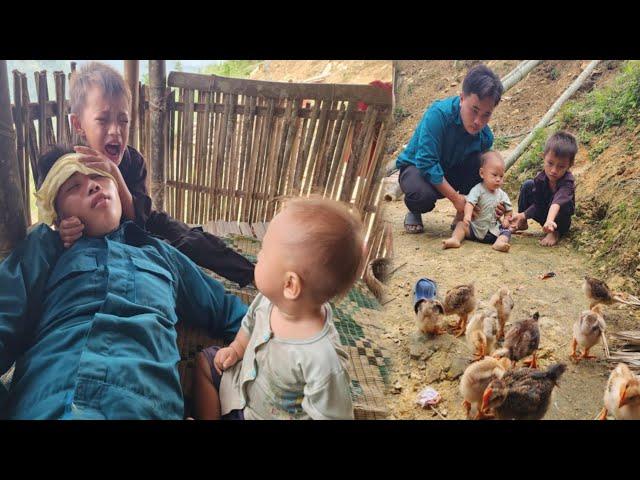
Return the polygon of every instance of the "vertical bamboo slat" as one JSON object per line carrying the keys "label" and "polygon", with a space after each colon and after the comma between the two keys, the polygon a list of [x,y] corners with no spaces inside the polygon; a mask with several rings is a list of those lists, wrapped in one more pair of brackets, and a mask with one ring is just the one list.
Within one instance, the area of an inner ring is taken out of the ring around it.
{"label": "vertical bamboo slat", "polygon": [[26,75],[24,74],[20,74],[22,92],[23,96],[22,101],[24,112],[23,120],[25,124],[25,143],[27,150],[32,172],[37,172],[37,161],[39,153],[36,130],[28,107],[30,101]]}
{"label": "vertical bamboo slat", "polygon": [[254,200],[253,193],[253,184],[255,177],[256,156],[254,153],[256,148],[253,148],[254,136],[254,128],[256,117],[256,97],[250,96],[247,103],[245,100],[245,106],[248,110],[245,114],[245,160],[247,166],[245,173],[244,186],[243,190],[245,194],[243,201],[241,216],[241,221],[248,221],[248,213]]}
{"label": "vertical bamboo slat", "polygon": [[58,142],[63,142],[66,138],[67,116],[65,106],[65,76],[63,72],[57,71],[54,74],[56,97],[56,103],[57,107],[56,118],[57,129],[56,136]]}
{"label": "vertical bamboo slat", "polygon": [[[22,86],[19,73],[13,69],[13,80],[14,100],[15,106],[13,119],[14,119],[16,138],[16,148],[18,167],[22,183],[24,204],[27,217],[27,225],[31,225],[30,210],[30,204],[28,196],[29,185],[25,174],[29,169],[28,162],[25,161],[24,129],[22,99]],[[35,171],[34,176],[38,173]]]}
{"label": "vertical bamboo slat", "polygon": [[336,147],[334,152],[331,169],[327,181],[328,185],[326,195],[331,198],[334,198],[338,191],[340,182],[340,175],[344,166],[343,162],[345,154],[345,149],[350,149],[349,145],[346,141],[348,134],[351,129],[353,121],[352,117],[355,109],[355,102],[348,102],[344,118],[341,125]]}
{"label": "vertical bamboo slat", "polygon": [[369,131],[375,120],[375,113],[374,109],[370,108],[366,111],[364,122],[359,127],[359,131],[353,141],[353,149],[352,153],[349,157],[342,190],[339,200],[348,202],[351,200],[352,194],[352,189],[355,184],[358,165],[361,163],[365,137],[370,133]]}
{"label": "vertical bamboo slat", "polygon": [[[228,100],[229,110],[227,118],[225,141],[225,152],[229,159],[233,160],[233,146],[235,130],[235,123],[234,119],[235,115],[235,106],[237,102],[237,94],[230,94]],[[225,164],[226,169],[226,173],[224,181],[224,188],[226,195],[226,202],[224,216],[225,221],[230,221],[231,215],[233,188],[233,162],[229,162]]]}
{"label": "vertical bamboo slat", "polygon": [[265,119],[266,127],[264,130],[264,136],[261,140],[261,143],[258,160],[258,178],[261,180],[256,183],[254,190],[258,198],[254,202],[248,221],[253,222],[260,216],[260,212],[263,206],[266,202],[266,187],[265,176],[269,160],[270,152],[270,146],[272,141],[275,105],[275,99],[268,99],[267,106],[268,110]]}

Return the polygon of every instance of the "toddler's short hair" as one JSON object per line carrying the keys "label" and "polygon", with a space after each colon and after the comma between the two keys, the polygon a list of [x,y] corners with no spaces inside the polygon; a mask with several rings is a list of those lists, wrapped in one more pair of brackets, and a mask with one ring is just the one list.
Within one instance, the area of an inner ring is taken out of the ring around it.
{"label": "toddler's short hair", "polygon": [[570,133],[563,131],[558,131],[550,136],[547,140],[544,149],[543,155],[546,156],[548,152],[553,152],[554,155],[561,158],[567,158],[569,161],[569,167],[573,166],[578,149],[577,143],[575,137]]}
{"label": "toddler's short hair", "polygon": [[363,226],[358,214],[351,211],[345,204],[328,199],[311,197],[292,199],[286,202],[284,210],[300,223],[298,234],[291,237],[295,247],[302,247],[310,251],[308,267],[303,279],[313,298],[322,303],[345,294],[353,285],[360,271],[364,255],[363,248]]}
{"label": "toddler's short hair", "polygon": [[480,167],[484,167],[489,158],[493,156],[498,158],[502,161],[504,162],[504,160],[498,151],[494,150],[488,150],[486,151],[480,155]]}
{"label": "toddler's short hair", "polygon": [[480,64],[475,66],[469,70],[463,81],[462,88],[464,95],[476,94],[481,101],[490,96],[494,101],[494,105],[498,105],[504,90],[501,80],[491,69],[484,65]]}
{"label": "toddler's short hair", "polygon": [[106,64],[93,61],[83,65],[71,75],[69,97],[70,95],[70,111],[74,114],[80,114],[85,106],[87,93],[92,86],[97,86],[101,88],[105,96],[109,98],[124,96],[129,106],[131,106],[131,93],[122,76],[118,71]]}

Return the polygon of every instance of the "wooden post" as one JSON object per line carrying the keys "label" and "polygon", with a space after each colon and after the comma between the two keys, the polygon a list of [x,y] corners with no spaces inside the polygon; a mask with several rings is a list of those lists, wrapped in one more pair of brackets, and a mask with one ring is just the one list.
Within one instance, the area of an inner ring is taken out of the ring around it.
{"label": "wooden post", "polygon": [[2,174],[0,178],[0,258],[6,255],[25,237],[27,228],[23,193],[19,173],[16,146],[16,135],[13,125],[9,92],[7,60],[0,60],[0,170]]}
{"label": "wooden post", "polygon": [[131,93],[131,101],[130,126],[128,144],[139,150],[138,133],[138,124],[139,90],[139,60],[124,60],[124,75],[125,81],[129,88]]}
{"label": "wooden post", "polygon": [[164,210],[164,194],[166,182],[165,175],[165,156],[164,151],[165,119],[166,101],[165,97],[166,75],[166,66],[164,60],[149,60],[149,100],[150,122],[150,152],[151,174],[151,196],[156,210]]}

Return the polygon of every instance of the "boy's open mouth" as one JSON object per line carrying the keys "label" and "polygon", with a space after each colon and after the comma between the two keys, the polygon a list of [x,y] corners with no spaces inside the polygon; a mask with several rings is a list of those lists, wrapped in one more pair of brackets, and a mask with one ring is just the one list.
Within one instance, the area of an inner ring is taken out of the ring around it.
{"label": "boy's open mouth", "polygon": [[121,146],[119,143],[110,143],[105,145],[105,151],[109,156],[117,158],[118,157],[120,152]]}

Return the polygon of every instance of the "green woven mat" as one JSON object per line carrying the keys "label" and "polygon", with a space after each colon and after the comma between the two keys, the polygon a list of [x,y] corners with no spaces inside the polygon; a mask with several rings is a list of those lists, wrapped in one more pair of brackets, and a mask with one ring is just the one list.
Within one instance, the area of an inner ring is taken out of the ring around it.
{"label": "green woven mat", "polygon": [[[390,359],[385,349],[381,347],[380,339],[384,331],[376,322],[381,309],[381,305],[362,281],[358,281],[345,297],[337,303],[332,303],[334,314],[334,323],[339,335],[341,343],[349,353],[350,359],[348,368],[352,384],[352,398],[354,406],[354,415],[356,419],[381,419],[387,416],[386,402],[384,394],[389,377]],[[191,415],[191,404],[192,380],[195,363],[195,357],[200,350],[211,345],[223,345],[220,340],[209,337],[205,331],[178,324],[178,342],[181,358],[178,366],[183,387],[187,415]],[[226,244],[255,263],[260,246],[260,241],[250,237],[233,235],[223,238]],[[249,286],[239,290],[237,285],[211,272],[206,272],[223,283],[226,290],[239,296],[246,304],[250,303],[257,293],[255,287]]]}

